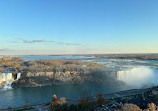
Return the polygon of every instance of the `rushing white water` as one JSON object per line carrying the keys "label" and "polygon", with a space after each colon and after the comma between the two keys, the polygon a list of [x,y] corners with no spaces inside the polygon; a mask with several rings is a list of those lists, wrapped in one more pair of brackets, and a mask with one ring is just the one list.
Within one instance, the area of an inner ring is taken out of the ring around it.
{"label": "rushing white water", "polygon": [[18,73],[17,75],[17,79],[15,80],[19,80],[21,76],[21,73]]}
{"label": "rushing white water", "polygon": [[117,79],[124,82],[128,85],[133,87],[134,88],[140,88],[146,86],[158,85],[158,81],[157,79],[158,75],[158,71],[154,71],[153,69],[146,67],[140,67],[138,68],[134,68],[130,70],[122,71],[118,71],[117,75]]}
{"label": "rushing white water", "polygon": [[2,73],[0,77],[0,83],[5,82],[5,84],[3,90],[4,90],[12,89],[11,85],[13,81],[14,82],[16,80],[20,79],[21,75],[21,73],[19,73],[18,72],[17,77],[15,80],[12,73]]}
{"label": "rushing white water", "polygon": [[12,73],[2,73],[2,77],[3,81],[8,81],[8,82],[13,80],[13,76]]}
{"label": "rushing white water", "polygon": [[2,73],[2,81],[5,82],[4,89],[3,87],[4,90],[8,89],[12,89],[11,84],[14,80],[13,75],[12,73]]}

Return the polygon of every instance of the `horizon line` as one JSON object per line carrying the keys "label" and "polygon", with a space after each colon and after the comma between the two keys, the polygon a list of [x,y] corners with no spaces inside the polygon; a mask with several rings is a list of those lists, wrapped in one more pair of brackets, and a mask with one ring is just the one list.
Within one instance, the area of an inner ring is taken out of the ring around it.
{"label": "horizon line", "polygon": [[29,55],[24,54],[12,55],[7,54],[5,55],[0,55],[1,56],[76,56],[89,55],[117,55],[115,54],[120,55],[123,54],[121,55],[132,54],[130,55],[135,54],[133,55],[141,54],[158,54],[158,53],[102,53],[98,54],[92,53],[94,54],[27,54]]}

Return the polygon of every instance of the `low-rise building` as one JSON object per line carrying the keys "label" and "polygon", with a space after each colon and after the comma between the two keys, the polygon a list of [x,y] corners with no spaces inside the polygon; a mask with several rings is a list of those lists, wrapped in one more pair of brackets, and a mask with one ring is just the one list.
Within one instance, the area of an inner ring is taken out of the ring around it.
{"label": "low-rise building", "polygon": [[152,92],[153,95],[158,95],[158,89],[153,89]]}

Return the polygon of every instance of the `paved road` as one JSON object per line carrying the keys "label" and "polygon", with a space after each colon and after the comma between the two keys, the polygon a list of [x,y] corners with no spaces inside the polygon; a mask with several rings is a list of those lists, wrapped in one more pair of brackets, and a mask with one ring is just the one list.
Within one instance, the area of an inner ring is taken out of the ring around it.
{"label": "paved road", "polygon": [[139,94],[143,93],[149,90],[150,89],[134,89],[132,90],[122,91],[114,93],[106,94],[103,95],[105,99],[115,98],[127,96]]}

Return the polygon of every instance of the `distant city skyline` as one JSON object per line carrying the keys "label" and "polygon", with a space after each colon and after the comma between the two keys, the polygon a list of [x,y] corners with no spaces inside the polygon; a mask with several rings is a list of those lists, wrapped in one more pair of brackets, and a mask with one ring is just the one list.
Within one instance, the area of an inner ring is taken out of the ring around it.
{"label": "distant city skyline", "polygon": [[45,0],[1,0],[0,3],[0,55],[47,55],[70,54],[102,54],[125,53],[158,53],[158,0]]}

